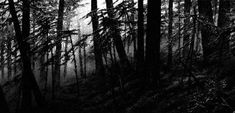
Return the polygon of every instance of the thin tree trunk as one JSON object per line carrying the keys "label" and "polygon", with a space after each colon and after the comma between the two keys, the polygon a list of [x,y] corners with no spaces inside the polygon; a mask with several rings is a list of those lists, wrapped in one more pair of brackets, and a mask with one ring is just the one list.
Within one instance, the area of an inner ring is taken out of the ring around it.
{"label": "thin tree trunk", "polygon": [[[18,48],[14,47],[15,48],[13,54],[14,52],[14,63],[15,61],[14,65],[13,70],[14,68],[14,75],[18,74],[17,73],[17,63],[18,65],[17,60],[17,49]],[[16,42],[14,39],[14,44],[15,46]]]}
{"label": "thin tree trunk", "polygon": [[[12,70],[11,65],[12,61],[11,56],[11,39],[10,35],[8,34],[10,36],[6,37],[8,38],[7,41],[7,62],[8,74],[8,78],[9,80],[12,76]],[[9,27],[9,26],[8,25],[8,27]]]}
{"label": "thin tree trunk", "polygon": [[218,18],[217,14],[218,12],[218,7],[217,9],[218,5],[218,0],[214,0],[212,1],[213,5],[213,16],[214,24],[217,25],[218,21],[217,22]]}
{"label": "thin tree trunk", "polygon": [[189,52],[190,56],[189,55],[190,60],[189,68],[191,71],[193,61],[194,47],[195,38],[196,32],[196,8],[194,5],[193,9],[194,13],[193,22],[193,28],[191,41],[190,46],[190,54]]}
{"label": "thin tree trunk", "polygon": [[180,61],[182,56],[181,53],[181,6],[180,8],[181,2],[180,4],[181,0],[179,0],[178,3],[178,47],[179,55],[179,59]]}
{"label": "thin tree trunk", "polygon": [[168,32],[168,63],[167,61],[168,68],[170,68],[172,64],[172,37],[171,39],[172,35],[172,28],[173,14],[173,0],[169,0],[169,10],[168,8],[169,12],[169,16],[167,17],[169,17]]}
{"label": "thin tree trunk", "polygon": [[[78,50],[79,58],[80,70],[80,74],[83,79],[84,76],[83,68],[83,64],[82,53],[81,46],[80,44]],[[80,30],[78,32],[78,40],[81,40],[81,37]],[[78,29],[80,29],[80,26],[79,24]]]}
{"label": "thin tree trunk", "polygon": [[73,58],[73,60],[75,69],[74,70],[76,79],[77,91],[77,95],[79,98],[80,93],[79,84],[78,78],[79,80],[78,76],[77,67],[77,62],[75,53],[74,49],[73,40],[72,42],[72,38],[70,35],[70,41],[73,52],[72,50]]}
{"label": "thin tree trunk", "polygon": [[4,38],[3,36],[3,41],[1,43],[1,78],[4,79],[4,50],[5,46],[4,45]]}
{"label": "thin tree trunk", "polygon": [[61,42],[62,38],[63,22],[64,8],[64,4],[65,4],[64,0],[60,0],[59,3],[58,17],[57,24],[57,39],[55,41],[56,45],[55,56],[55,65],[54,69],[55,67],[54,72],[52,78],[52,86],[54,90],[54,93],[57,93],[57,89],[58,91],[60,87],[60,72],[61,58],[60,60],[61,54]]}
{"label": "thin tree trunk", "polygon": [[84,60],[84,76],[86,79],[86,42],[84,42],[83,49],[83,53],[84,55],[83,54]]}
{"label": "thin tree trunk", "polygon": [[[66,77],[67,73],[67,63],[69,58],[68,55],[66,55],[65,58],[64,71],[63,76]],[[68,42],[69,44],[68,40],[68,37],[66,37],[65,46],[65,53],[67,54]],[[67,24],[67,29],[65,30],[69,30],[70,28],[70,22],[68,19]]]}

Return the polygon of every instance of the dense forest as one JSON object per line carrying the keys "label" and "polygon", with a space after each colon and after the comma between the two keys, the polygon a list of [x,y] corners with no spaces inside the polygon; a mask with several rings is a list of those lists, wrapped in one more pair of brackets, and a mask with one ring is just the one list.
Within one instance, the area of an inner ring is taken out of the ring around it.
{"label": "dense forest", "polygon": [[[163,100],[158,100],[165,94],[160,91],[166,88],[162,86],[160,72],[160,20],[156,17],[161,15],[160,7],[152,0],[102,0],[64,0],[0,0],[0,86],[0,113],[111,113],[134,113],[139,112],[143,113],[150,112],[158,112],[163,107],[155,107]],[[81,11],[83,13],[89,10],[85,15],[81,15]],[[88,21],[84,26],[84,21]]]}

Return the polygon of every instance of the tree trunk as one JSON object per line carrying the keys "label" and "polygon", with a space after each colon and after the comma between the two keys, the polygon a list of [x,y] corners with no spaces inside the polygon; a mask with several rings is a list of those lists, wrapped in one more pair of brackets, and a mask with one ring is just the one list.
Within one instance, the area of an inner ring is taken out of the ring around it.
{"label": "tree trunk", "polygon": [[[67,63],[69,59],[69,56],[66,54],[65,59],[64,70],[63,77],[65,78],[67,74]],[[68,38],[69,37],[66,37],[65,46],[65,54],[66,52],[67,54],[68,42],[69,44]],[[66,30],[69,30],[70,28],[70,20],[67,21],[67,26]]]}
{"label": "tree trunk", "polygon": [[84,60],[84,78],[86,78],[86,67],[87,69],[86,64],[86,42],[85,40],[83,47],[83,52],[84,56],[83,54]]}
{"label": "tree trunk", "polygon": [[97,33],[98,27],[98,17],[96,12],[97,8],[97,0],[91,0],[91,9],[94,13],[92,14],[94,14],[92,18],[92,24],[94,36],[93,34],[94,48],[95,60],[96,74],[96,75],[103,76],[105,75],[103,62],[101,49],[100,44],[100,37],[98,31]]}
{"label": "tree trunk", "polygon": [[[187,31],[189,31],[190,21],[190,12],[191,4],[191,0],[185,0],[184,3],[185,1],[184,6],[184,16],[186,17],[184,21],[184,25],[186,29],[184,30],[183,45],[184,46],[183,51],[183,56],[185,60],[187,56],[189,51],[189,43],[190,33]],[[170,14],[170,11],[169,12]]]}
{"label": "tree trunk", "polygon": [[73,58],[74,65],[75,69],[74,69],[76,81],[77,89],[77,96],[79,97],[80,94],[79,81],[77,69],[77,63],[76,56],[73,43],[72,38],[73,37],[69,36],[72,50]]}
{"label": "tree trunk", "polygon": [[[209,27],[206,25],[200,24],[201,35],[202,37],[202,41],[203,55],[204,61],[207,65],[209,59],[209,55],[213,52],[212,47],[209,45],[208,45],[212,38],[213,38],[212,35],[213,34]],[[198,0],[199,15],[201,19],[202,17],[204,21],[205,19],[205,21],[210,23],[213,24],[213,13],[212,9],[211,0]]]}
{"label": "tree trunk", "polygon": [[7,103],[5,99],[5,98],[2,87],[0,85],[0,111],[3,113],[10,113],[9,110]]}
{"label": "tree trunk", "polygon": [[171,39],[172,35],[172,28],[173,14],[173,0],[169,0],[169,9],[168,7],[169,13],[169,17],[168,32],[168,63],[167,61],[168,68],[170,68],[172,64],[172,37]]}
{"label": "tree trunk", "polygon": [[[156,4],[153,3],[156,3],[152,0],[148,0],[148,6],[147,23],[147,29],[146,46],[146,69],[146,73],[151,79],[153,86],[157,86],[159,82],[160,70],[159,71],[160,57],[160,53],[159,55],[160,49],[160,30],[158,30],[160,25],[160,21],[155,21],[159,19],[157,19],[157,15],[160,15],[161,13],[160,7],[156,8]],[[160,0],[159,3],[160,5]],[[157,10],[157,14],[156,12]]]}
{"label": "tree trunk", "polygon": [[60,0],[59,3],[58,17],[57,22],[57,39],[55,41],[56,45],[55,56],[55,61],[54,72],[52,76],[52,86],[54,90],[54,93],[57,93],[58,88],[59,90],[60,84],[60,72],[61,58],[60,60],[61,54],[61,43],[62,37],[63,23],[64,7],[64,0]]}
{"label": "tree trunk", "polygon": [[213,7],[213,16],[214,24],[217,25],[218,21],[217,22],[218,18],[217,14],[218,12],[218,7],[217,9],[218,4],[218,0],[214,0],[212,1]]}
{"label": "tree trunk", "polygon": [[[231,25],[230,22],[231,24],[230,19],[230,11],[231,7],[230,6],[230,1],[232,0],[220,0],[219,7],[218,25],[218,27],[223,28],[221,29],[229,27]],[[221,46],[219,50],[222,52],[225,51],[225,53],[228,53],[229,49],[229,38],[230,34],[229,36],[224,36],[223,38],[219,39],[219,43],[220,41],[222,48]],[[224,54],[223,52],[222,54]]]}
{"label": "tree trunk", "polygon": [[[15,47],[13,54],[14,52],[14,63],[15,61],[14,65],[13,70],[14,68],[14,75],[18,74],[17,73],[17,63],[18,65],[17,60],[17,48]],[[16,42],[14,39],[14,44],[15,46]]]}
{"label": "tree trunk", "polygon": [[[115,25],[112,25],[111,30],[113,32],[113,36],[114,44],[117,50],[118,55],[120,59],[120,62],[124,70],[125,68],[126,72],[130,71],[130,63],[128,59],[127,55],[124,48],[124,45],[123,45],[119,29],[117,27],[117,23],[115,22],[112,23]],[[113,10],[113,0],[106,0],[106,7],[108,11],[108,14],[109,18],[113,20],[114,22],[115,16]]]}
{"label": "tree trunk", "polygon": [[4,47],[5,49],[4,42],[4,38],[3,36],[3,41],[1,43],[1,60],[0,58],[1,62],[1,78],[4,79]]}
{"label": "tree trunk", "polygon": [[[9,34],[8,33],[7,42],[7,61],[8,75],[8,79],[10,79],[12,75],[12,70],[11,65],[12,61],[11,56],[11,38]],[[9,27],[9,26],[8,25],[8,27]]]}
{"label": "tree trunk", "polygon": [[34,77],[31,67],[30,54],[29,56],[30,47],[28,43],[27,43],[25,39],[29,36],[30,28],[30,19],[29,21],[30,13],[30,2],[25,0],[24,2],[23,0],[23,11],[22,28],[24,28],[21,33],[21,29],[18,18],[16,14],[16,12],[13,0],[7,0],[9,1],[9,5],[10,11],[14,25],[15,32],[16,38],[20,52],[22,64],[23,64],[22,81],[22,97],[21,112],[24,113],[29,113],[31,108],[31,100],[32,98],[31,91],[33,91],[36,100],[39,105],[42,106],[44,102],[44,98],[42,96],[37,83]]}
{"label": "tree trunk", "polygon": [[179,0],[178,3],[178,47],[179,55],[179,59],[180,61],[182,56],[181,51],[181,9],[180,4],[181,6],[181,0]]}
{"label": "tree trunk", "polygon": [[[78,52],[79,56],[79,60],[80,68],[80,74],[83,79],[84,75],[83,68],[83,64],[82,53],[81,46],[80,44],[78,50],[79,54]],[[78,32],[78,40],[81,40],[81,37],[80,30]],[[80,27],[79,22],[78,25],[78,29],[80,29]]]}
{"label": "tree trunk", "polygon": [[137,72],[138,70],[140,74],[142,74],[144,63],[144,16],[143,12],[144,14],[143,0],[138,0],[138,36],[137,45],[138,43],[137,48]]}

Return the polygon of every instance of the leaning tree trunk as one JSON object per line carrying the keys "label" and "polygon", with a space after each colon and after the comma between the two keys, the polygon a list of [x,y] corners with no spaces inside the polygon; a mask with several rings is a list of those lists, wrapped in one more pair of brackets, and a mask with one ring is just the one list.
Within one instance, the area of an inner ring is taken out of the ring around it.
{"label": "leaning tree trunk", "polygon": [[[117,50],[118,55],[120,60],[121,65],[122,63],[123,69],[125,69],[126,71],[130,71],[130,63],[129,61],[126,53],[124,47],[121,37],[119,29],[117,27],[117,23],[115,22],[112,23],[115,25],[112,25],[111,30],[113,32],[113,36],[114,44]],[[114,22],[115,17],[113,9],[113,0],[106,0],[106,5],[108,12],[108,14],[109,18],[113,20]]]}
{"label": "leaning tree trunk", "polygon": [[[52,86],[54,91],[52,92],[56,93],[60,86],[60,70],[61,58],[60,60],[61,54],[61,43],[62,37],[63,23],[64,7],[64,0],[60,0],[59,3],[58,17],[57,24],[57,39],[55,41],[56,45],[55,56],[55,61],[54,72],[52,76]],[[55,98],[55,94],[53,94],[53,98]]]}

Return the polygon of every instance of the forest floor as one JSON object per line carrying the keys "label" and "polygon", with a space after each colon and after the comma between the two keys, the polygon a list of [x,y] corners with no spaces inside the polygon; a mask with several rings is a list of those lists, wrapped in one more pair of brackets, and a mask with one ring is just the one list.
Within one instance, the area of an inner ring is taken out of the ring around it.
{"label": "forest floor", "polygon": [[146,90],[142,88],[138,87],[138,85],[140,81],[138,80],[133,80],[129,82],[128,82],[124,85],[125,89],[125,94],[120,92],[120,87],[117,87],[110,89],[109,88],[100,86],[100,82],[98,78],[94,76],[90,76],[85,80],[80,80],[79,85],[80,92],[79,96],[78,96],[76,83],[70,83],[69,85],[62,87],[60,92],[56,99],[55,100],[47,99],[47,103],[46,107],[42,108],[35,107],[33,111],[35,112],[33,113],[152,113],[154,110],[155,94],[157,94],[152,91]]}
{"label": "forest floor", "polygon": [[[79,79],[79,97],[77,90],[78,88],[76,82],[69,82],[65,85],[61,87],[56,99],[52,100],[50,91],[47,92],[46,97],[46,104],[44,108],[38,107],[35,103],[32,113],[199,113],[203,112],[208,113],[230,113],[234,111],[235,99],[234,95],[235,93],[235,87],[230,90],[226,90],[224,84],[224,79],[218,82],[223,92],[223,95],[218,96],[216,88],[219,86],[215,84],[215,80],[210,77],[205,71],[193,71],[191,76],[182,74],[184,71],[175,69],[175,70],[171,72],[161,73],[162,78],[160,79],[161,83],[161,88],[157,91],[153,90],[150,86],[146,85],[140,78],[133,79],[125,81],[122,89],[118,83],[111,82],[108,80],[103,84],[104,79],[93,75],[88,76],[87,79]],[[8,87],[5,86],[5,92],[11,92],[10,90],[8,91],[6,89],[13,89],[9,87],[16,86],[15,84],[8,84]],[[15,93],[15,100],[7,101],[11,104],[17,102],[18,93]],[[116,84],[113,86],[110,84]],[[15,113],[13,109],[13,113]]]}

